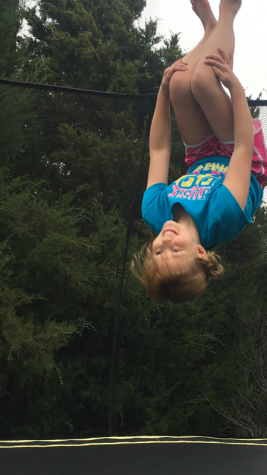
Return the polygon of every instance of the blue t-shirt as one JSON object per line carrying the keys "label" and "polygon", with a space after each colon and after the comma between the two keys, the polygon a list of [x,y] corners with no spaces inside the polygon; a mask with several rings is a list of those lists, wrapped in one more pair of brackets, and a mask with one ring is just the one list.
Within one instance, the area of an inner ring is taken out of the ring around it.
{"label": "blue t-shirt", "polygon": [[188,171],[186,175],[181,177],[170,185],[159,183],[153,185],[145,191],[142,204],[142,213],[144,221],[155,233],[159,234],[165,222],[173,219],[172,207],[176,203],[180,203],[193,219],[198,230],[201,244],[206,250],[210,250],[217,246],[230,241],[240,234],[246,225],[252,222],[252,218],[260,204],[264,192],[253,175],[251,175],[250,188],[245,210],[243,211],[231,192],[223,184],[230,160],[228,157],[214,156],[197,161]]}

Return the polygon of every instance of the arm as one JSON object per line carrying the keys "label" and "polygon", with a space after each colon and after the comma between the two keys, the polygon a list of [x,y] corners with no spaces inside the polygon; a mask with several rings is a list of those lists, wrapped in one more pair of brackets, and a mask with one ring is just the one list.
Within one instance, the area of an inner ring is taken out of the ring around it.
{"label": "arm", "polygon": [[157,99],[156,106],[151,126],[149,146],[150,154],[150,164],[147,184],[147,188],[156,183],[168,183],[168,177],[170,157],[171,147],[171,132],[170,109],[170,98],[165,95],[160,87]]}
{"label": "arm", "polygon": [[225,62],[223,58],[216,55],[211,55],[205,63],[212,65],[215,73],[224,85],[229,89],[232,99],[234,118],[234,136],[235,142],[234,151],[230,161],[226,177],[224,181],[224,186],[226,186],[235,198],[243,211],[245,208],[249,192],[251,173],[251,168],[254,144],[254,140],[252,120],[249,108],[242,85],[232,71],[230,66]]}
{"label": "arm", "polygon": [[234,117],[234,129],[235,145],[233,154],[230,161],[224,184],[234,196],[238,202],[243,211],[245,208],[249,191],[251,175],[251,168],[254,144],[254,140],[252,120],[250,111],[242,85],[237,81],[229,90],[232,98]]}
{"label": "arm", "polygon": [[159,92],[158,94],[156,106],[151,126],[150,135],[150,142],[149,146],[150,154],[150,164],[147,184],[147,188],[157,183],[163,183],[168,184],[168,177],[171,147],[171,131],[170,108],[169,83],[172,76],[175,71],[185,71],[187,68],[184,63],[180,60],[165,70]]}

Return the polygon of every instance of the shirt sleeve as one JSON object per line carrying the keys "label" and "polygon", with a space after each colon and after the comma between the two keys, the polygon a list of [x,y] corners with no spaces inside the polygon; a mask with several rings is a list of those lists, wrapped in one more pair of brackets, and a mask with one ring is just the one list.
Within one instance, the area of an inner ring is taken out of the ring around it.
{"label": "shirt sleeve", "polygon": [[262,196],[262,190],[258,191],[252,185],[250,189],[246,206],[244,212],[237,201],[227,187],[223,185],[215,191],[210,203],[207,223],[207,240],[206,245],[207,251],[217,246],[228,242],[232,240],[242,232],[246,225],[252,222],[252,218],[256,211],[260,203]]}
{"label": "shirt sleeve", "polygon": [[222,223],[225,228],[231,230],[235,226],[237,222],[240,222],[240,226],[242,227],[246,225],[252,221],[252,218],[248,212],[247,205],[244,211],[243,211],[239,204],[233,195],[228,189],[228,188],[223,185],[219,188],[217,195],[216,205],[216,209],[219,209],[220,214]]}
{"label": "shirt sleeve", "polygon": [[142,215],[145,222],[156,234],[159,234],[165,222],[173,219],[171,208],[167,198],[167,185],[163,183],[157,183],[148,188],[145,192],[143,197],[142,206]]}
{"label": "shirt sleeve", "polygon": [[[252,222],[252,219],[258,208],[261,202],[263,195],[263,190],[258,184],[254,176],[251,176],[250,188],[249,190],[248,197],[244,211],[241,208],[239,204],[230,191],[223,184],[221,188],[224,195],[228,201],[233,207],[235,209],[236,215],[239,219],[241,226]],[[227,218],[225,215],[226,223],[228,222]]]}

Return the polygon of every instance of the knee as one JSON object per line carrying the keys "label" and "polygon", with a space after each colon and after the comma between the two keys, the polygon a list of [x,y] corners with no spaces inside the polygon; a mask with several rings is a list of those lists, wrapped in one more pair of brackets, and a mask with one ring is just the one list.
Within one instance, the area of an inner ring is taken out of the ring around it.
{"label": "knee", "polygon": [[171,78],[169,88],[172,101],[179,98],[180,97],[184,97],[184,96],[187,92],[191,91],[191,79],[192,75],[187,71],[176,71]]}
{"label": "knee", "polygon": [[191,88],[192,92],[196,99],[203,96],[203,95],[210,94],[212,89],[216,81],[216,78],[214,73],[210,66],[203,64],[198,65],[195,70],[192,77],[191,82]]}

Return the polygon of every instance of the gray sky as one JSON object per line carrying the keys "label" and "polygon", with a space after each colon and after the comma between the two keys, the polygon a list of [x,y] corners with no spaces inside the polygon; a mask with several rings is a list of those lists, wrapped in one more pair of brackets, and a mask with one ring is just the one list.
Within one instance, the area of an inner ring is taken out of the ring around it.
{"label": "gray sky", "polygon": [[[251,93],[254,100],[264,88],[262,99],[267,99],[267,0],[243,0],[242,6],[236,17],[234,27],[236,38],[236,44],[234,62],[234,71],[246,91],[248,97]],[[180,32],[180,45],[183,52],[187,52],[194,48],[203,36],[204,29],[199,19],[193,11],[190,0],[147,0],[147,5],[139,22],[140,26],[144,26],[146,18],[159,19],[158,32],[163,35],[170,36],[170,31],[176,33]],[[210,0],[210,4],[214,14],[217,19],[219,14],[219,6],[220,0]]]}

